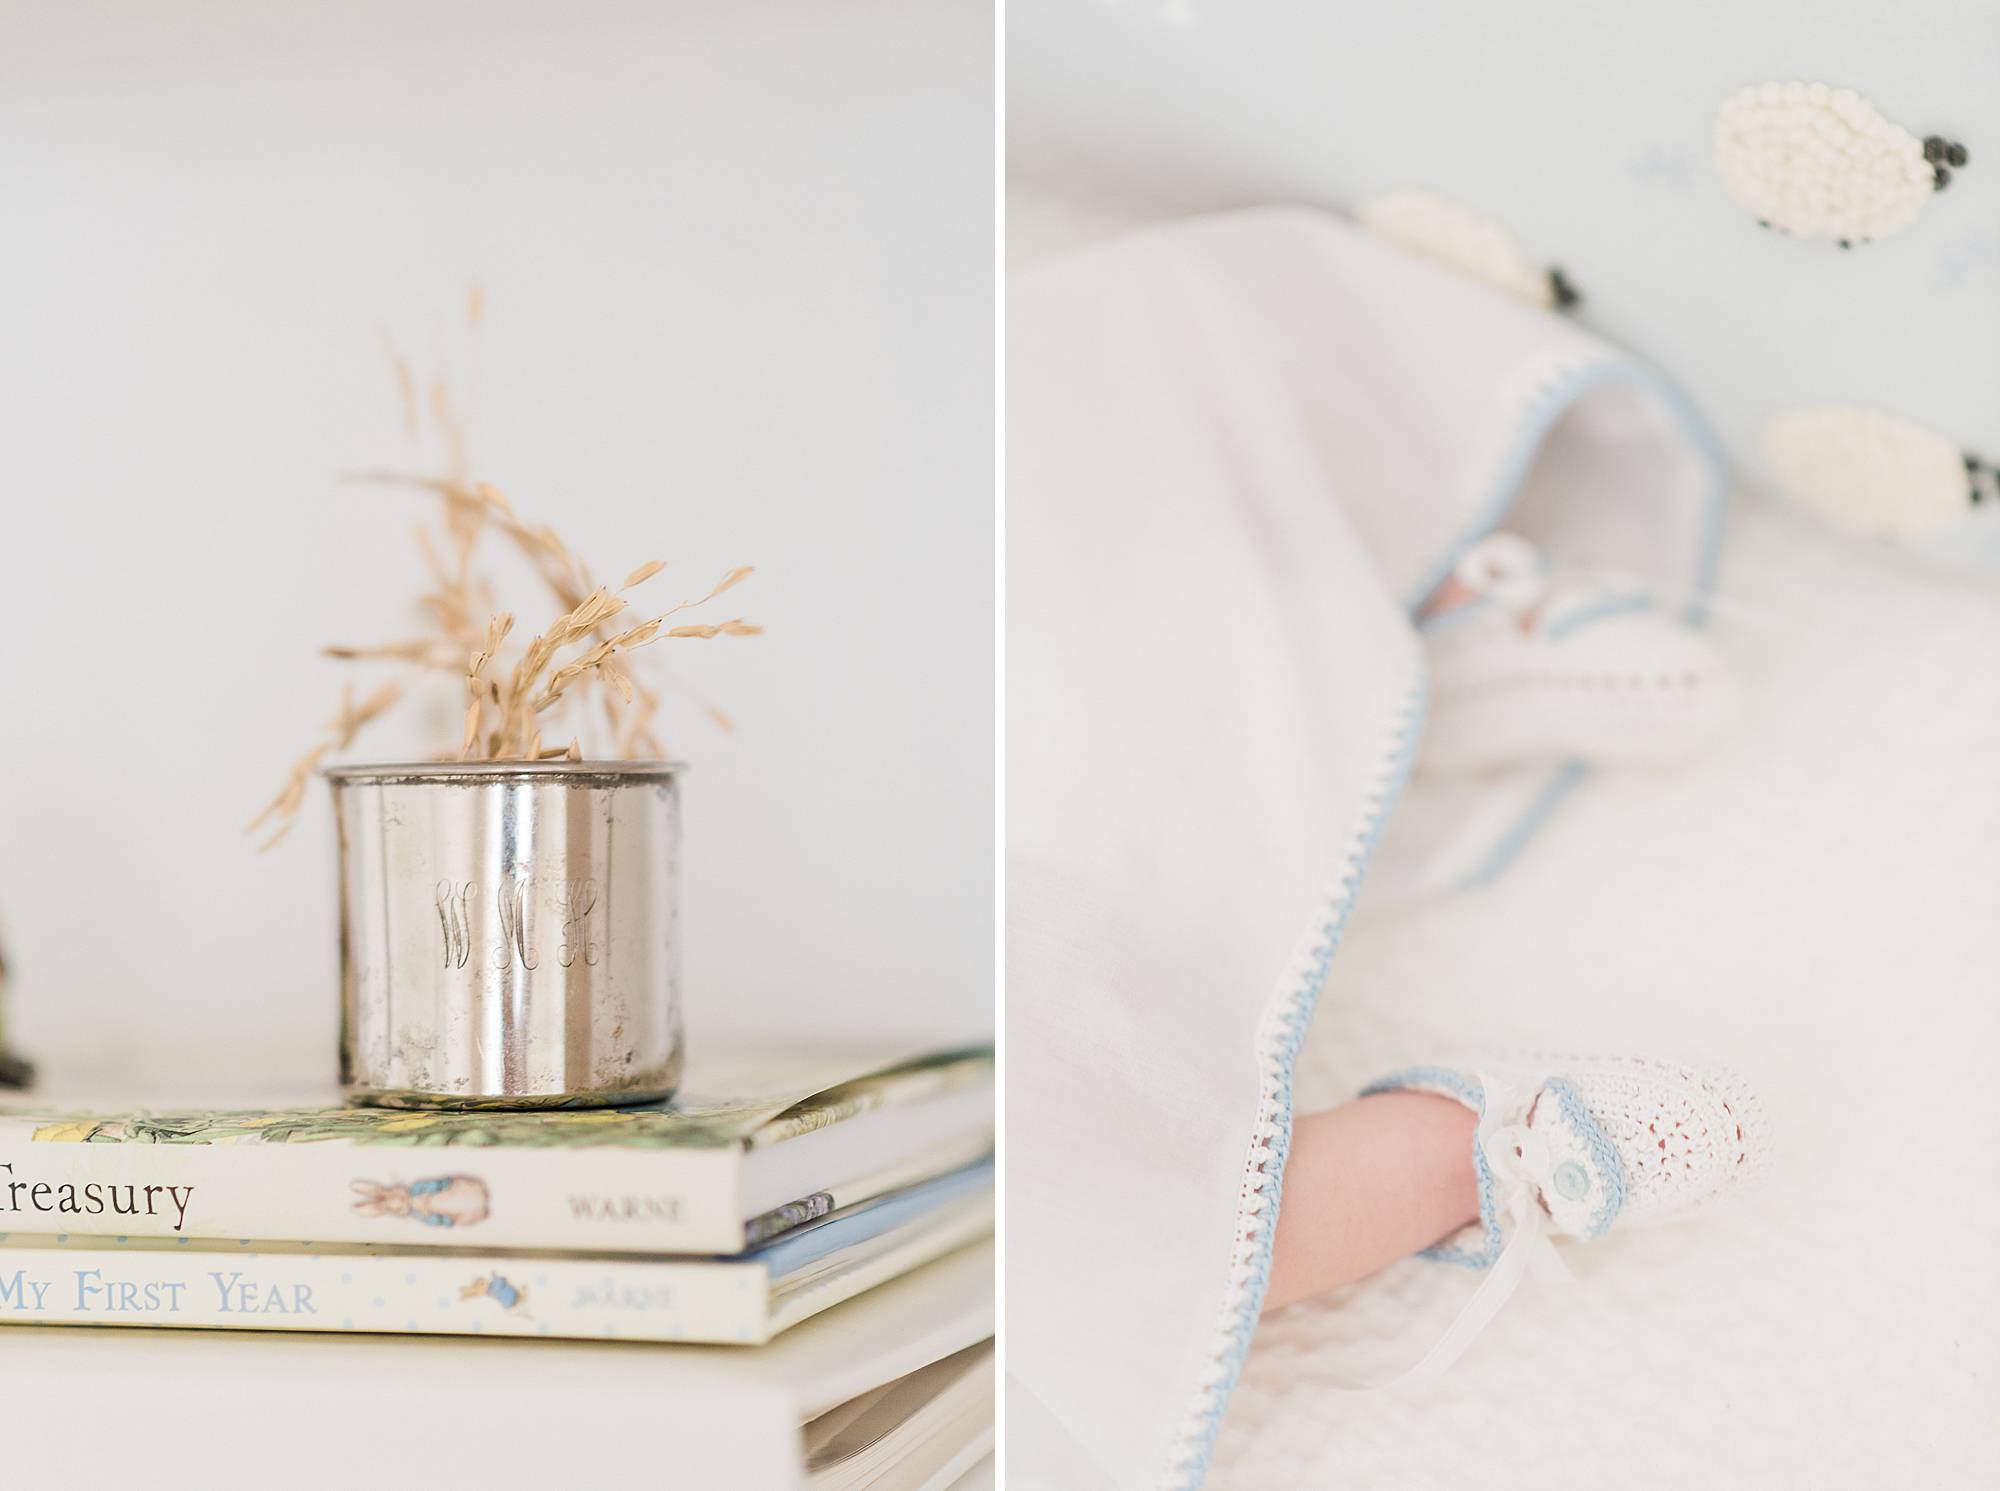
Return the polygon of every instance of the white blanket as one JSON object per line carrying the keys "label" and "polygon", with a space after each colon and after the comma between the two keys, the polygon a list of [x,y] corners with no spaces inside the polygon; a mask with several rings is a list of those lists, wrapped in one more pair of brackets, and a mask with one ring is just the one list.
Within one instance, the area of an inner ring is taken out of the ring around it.
{"label": "white blanket", "polygon": [[1022,274],[1009,292],[1008,1169],[1010,1484],[1078,1490],[1199,1485],[1259,1315],[1291,1111],[1292,1063],[1385,823],[1405,845],[1397,879],[1415,889],[1496,870],[1569,779],[1508,781],[1476,801],[1404,799],[1423,717],[1420,650],[1406,616],[1471,542],[1502,518],[1582,562],[1652,577],[1670,592],[1699,593],[1713,561],[1720,484],[1709,446],[1685,401],[1654,375],[1565,321],[1509,302],[1313,213],[1272,209],[1145,231]]}

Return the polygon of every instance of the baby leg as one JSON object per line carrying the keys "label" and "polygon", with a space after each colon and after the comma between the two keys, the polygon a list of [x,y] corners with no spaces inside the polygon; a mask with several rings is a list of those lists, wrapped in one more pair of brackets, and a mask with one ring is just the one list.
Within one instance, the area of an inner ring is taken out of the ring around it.
{"label": "baby leg", "polygon": [[1295,1121],[1285,1175],[1265,1309],[1271,1309],[1353,1282],[1442,1239],[1480,1216],[1472,1156],[1476,1114],[1454,1099],[1408,1090],[1371,1095],[1327,1111],[1305,1115]]}

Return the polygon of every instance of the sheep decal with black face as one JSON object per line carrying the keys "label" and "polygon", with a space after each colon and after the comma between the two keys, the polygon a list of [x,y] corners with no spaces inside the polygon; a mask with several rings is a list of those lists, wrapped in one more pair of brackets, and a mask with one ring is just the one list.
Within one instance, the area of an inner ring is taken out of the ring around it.
{"label": "sheep decal with black face", "polygon": [[1881,538],[1928,550],[1934,540],[1971,536],[1974,522],[2000,517],[2000,477],[1987,461],[1936,431],[1887,410],[1853,406],[1822,405],[1793,408],[1774,415],[1765,428],[1765,458],[1771,475],[1784,497],[1838,529],[1860,537]]}
{"label": "sheep decal with black face", "polygon": [[1531,261],[1507,226],[1456,201],[1434,193],[1406,189],[1362,201],[1355,215],[1370,235],[1534,305],[1565,311],[1579,303],[1580,294],[1559,268],[1541,266]]}
{"label": "sheep decal with black face", "polygon": [[1945,189],[1970,158],[1966,146],[1935,134],[1922,141],[1885,117],[1859,93],[1821,83],[1771,82],[1744,89],[1720,105],[1716,120],[1715,155],[1725,189],[1765,227],[1789,234],[1830,239],[1846,249],[1905,228],[1934,194]]}

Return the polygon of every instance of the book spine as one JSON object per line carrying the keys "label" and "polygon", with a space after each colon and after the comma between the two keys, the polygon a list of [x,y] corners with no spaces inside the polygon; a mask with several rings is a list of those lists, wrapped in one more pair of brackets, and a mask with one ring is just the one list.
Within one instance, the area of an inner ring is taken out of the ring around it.
{"label": "book spine", "polygon": [[69,1324],[584,1338],[666,1342],[757,1343],[771,1335],[768,1275],[756,1262],[642,1262],[448,1254],[297,1254],[116,1247],[0,1251],[0,1324]]}
{"label": "book spine", "polygon": [[994,1139],[991,1129],[936,1148],[923,1159],[889,1167],[833,1185],[752,1218],[745,1228],[745,1248],[756,1247],[789,1231],[839,1211],[942,1176],[991,1156]]}
{"label": "book spine", "polygon": [[108,1144],[31,1142],[25,1133],[0,1130],[0,1232],[110,1234],[164,1238],[285,1239],[328,1243],[729,1255],[746,1245],[738,1152],[731,1148],[628,1151],[290,1144]]}
{"label": "book spine", "polygon": [[0,1324],[48,1324],[496,1336],[758,1345],[805,1319],[991,1234],[994,1208],[990,1192],[964,1197],[914,1226],[853,1245],[775,1281],[764,1261],[589,1258],[450,1252],[309,1252],[301,1248],[167,1246],[149,1241],[107,1246],[104,1238],[23,1240],[0,1250]]}

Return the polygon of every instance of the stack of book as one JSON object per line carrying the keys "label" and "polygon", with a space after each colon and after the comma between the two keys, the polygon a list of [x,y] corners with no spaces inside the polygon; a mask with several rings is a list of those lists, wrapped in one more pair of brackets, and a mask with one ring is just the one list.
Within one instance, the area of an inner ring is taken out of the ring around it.
{"label": "stack of book", "polygon": [[447,1113],[337,1107],[111,1112],[0,1106],[0,1323],[113,1325],[758,1345],[849,1300],[881,1371],[845,1377],[839,1402],[817,1404],[800,1437],[809,1486],[929,1485],[991,1442],[991,1310],[926,1308],[928,1318],[966,1321],[913,1355],[867,1322],[864,1295],[902,1276],[929,1270],[946,1292],[987,1291],[991,1273],[969,1260],[992,1231],[993,1078],[989,1049],[898,1060],[837,1055],[759,1056],[700,1073],[671,1104],[626,1109]]}

